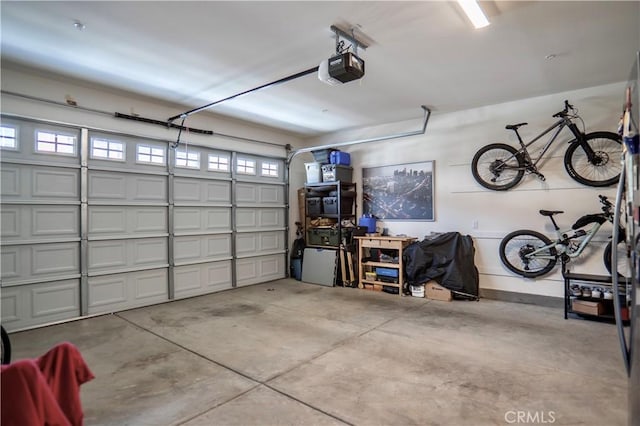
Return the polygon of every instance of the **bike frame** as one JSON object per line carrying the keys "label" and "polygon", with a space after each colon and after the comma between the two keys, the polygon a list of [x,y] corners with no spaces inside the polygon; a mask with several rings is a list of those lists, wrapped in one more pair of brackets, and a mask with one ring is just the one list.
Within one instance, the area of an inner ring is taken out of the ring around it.
{"label": "bike frame", "polygon": [[[518,130],[514,129],[515,132],[521,147],[515,155],[522,153],[525,159],[525,169],[532,166],[535,168],[549,149],[560,133],[567,126],[577,140],[581,142],[584,135],[571,120],[569,117],[563,117],[554,124],[539,134],[532,140],[525,144],[518,132]],[[537,158],[533,161],[527,148],[549,133],[556,128],[557,129],[550,139],[544,146]],[[587,153],[588,158],[591,158],[592,152],[590,148],[585,144],[581,144]]]}
{"label": "bike frame", "polygon": [[[578,237],[574,234],[578,230],[566,230],[564,231],[556,230],[556,239],[552,241],[552,243],[539,248],[532,252],[527,254],[526,257],[530,258],[555,259],[563,255],[573,258],[578,257],[583,252],[585,248],[590,242],[601,227],[602,224],[595,222],[588,231],[586,231],[585,237],[581,242],[577,249],[572,251],[568,251],[568,242]],[[540,254],[544,251],[552,247],[556,248],[557,254],[553,256]],[[572,232],[573,232],[574,236],[565,236]]]}

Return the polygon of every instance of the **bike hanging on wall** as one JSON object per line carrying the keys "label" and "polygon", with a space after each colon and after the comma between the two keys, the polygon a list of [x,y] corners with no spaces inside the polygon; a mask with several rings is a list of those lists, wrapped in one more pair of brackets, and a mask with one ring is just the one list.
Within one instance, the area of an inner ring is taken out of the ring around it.
{"label": "bike hanging on wall", "polygon": [[[526,144],[518,132],[518,128],[529,123],[525,122],[506,126],[506,130],[514,130],[520,145],[519,149],[503,143],[496,143],[485,146],[476,153],[472,161],[472,172],[475,179],[480,185],[491,190],[502,191],[513,188],[522,180],[525,174],[535,174],[540,180],[545,181],[545,177],[540,171],[541,161],[562,130],[566,127],[570,130],[574,138],[570,142],[564,156],[564,166],[570,177],[582,184],[594,187],[605,187],[617,184],[621,170],[620,159],[622,151],[621,139],[617,133],[602,131],[583,133],[575,122],[579,120],[584,128],[584,122],[572,104],[565,100],[564,109],[552,116],[559,120]],[[556,130],[535,159],[529,152],[529,148],[540,139],[554,130]]]}
{"label": "bike hanging on wall", "polygon": [[[559,258],[565,261],[578,257],[585,249],[605,222],[613,222],[613,204],[604,196],[598,195],[602,206],[602,213],[588,214],[581,217],[573,225],[570,230],[561,231],[553,216],[564,212],[561,211],[539,210],[540,214],[550,218],[557,236],[553,240],[541,233],[531,230],[517,230],[506,235],[501,242],[499,249],[499,255],[504,265],[513,272],[527,278],[535,278],[549,273],[556,265]],[[604,250],[603,259],[606,268],[611,274],[611,264],[613,245],[610,240]],[[618,239],[617,250],[625,250],[625,230],[620,227]],[[619,274],[626,277],[630,276],[630,270],[622,265],[617,265]],[[626,255],[616,257],[620,259],[626,259]]]}

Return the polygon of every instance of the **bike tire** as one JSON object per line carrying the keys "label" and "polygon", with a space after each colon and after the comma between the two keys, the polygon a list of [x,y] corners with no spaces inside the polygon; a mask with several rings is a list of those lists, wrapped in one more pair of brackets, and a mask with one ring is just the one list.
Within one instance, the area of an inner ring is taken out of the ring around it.
{"label": "bike tire", "polygon": [[[535,278],[546,274],[554,268],[557,262],[558,258],[557,252],[550,239],[544,235],[538,232],[530,230],[517,230],[506,235],[502,240],[499,249],[500,258],[503,263],[510,271],[527,278]],[[544,252],[540,254],[546,257],[529,258],[528,262],[524,260],[524,255],[544,246],[551,246]]]}
{"label": "bike tire", "polygon": [[1,357],[1,363],[4,365],[9,364],[11,360],[11,345],[10,340],[8,334],[4,328],[4,327],[0,326],[1,336],[1,342],[2,346],[1,349],[2,350]]}
{"label": "bike tire", "polygon": [[616,133],[608,132],[594,132],[585,135],[586,142],[596,154],[598,159],[598,164],[594,164],[589,161],[584,150],[577,140],[573,141],[565,153],[564,160],[565,169],[571,178],[582,184],[593,187],[604,187],[611,186],[618,183],[622,167],[620,159],[622,154],[622,146],[620,137]]}
{"label": "bike tire", "polygon": [[[617,246],[618,254],[618,262],[617,269],[618,275],[627,278],[631,278],[631,270],[628,258],[627,247],[625,240],[618,242]],[[613,242],[609,241],[606,246],[603,255],[603,259],[605,267],[610,275],[612,271],[612,252]]]}
{"label": "bike tire", "polygon": [[488,189],[498,191],[503,191],[514,187],[521,181],[524,175],[524,161],[516,148],[506,144],[497,143],[485,146],[478,151],[474,156],[472,162],[472,173],[474,178],[479,184]]}

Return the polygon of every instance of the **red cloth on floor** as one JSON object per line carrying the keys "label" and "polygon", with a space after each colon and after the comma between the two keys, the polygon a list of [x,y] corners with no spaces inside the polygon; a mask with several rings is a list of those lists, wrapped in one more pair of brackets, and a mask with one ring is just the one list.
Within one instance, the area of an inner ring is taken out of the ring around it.
{"label": "red cloth on floor", "polygon": [[0,373],[1,399],[1,422],[2,426],[13,425],[19,426],[64,425],[82,426],[83,416],[79,391],[80,385],[94,378],[75,345],[66,342],[56,346],[44,355],[34,360],[21,360],[8,365],[3,365]]}

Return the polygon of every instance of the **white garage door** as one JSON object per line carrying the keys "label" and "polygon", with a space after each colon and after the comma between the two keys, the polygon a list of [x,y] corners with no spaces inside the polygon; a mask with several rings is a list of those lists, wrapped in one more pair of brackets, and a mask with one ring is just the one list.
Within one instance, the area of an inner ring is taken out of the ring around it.
{"label": "white garage door", "polygon": [[107,313],[286,277],[286,214],[284,160],[252,156],[202,147],[182,145],[171,150],[166,142],[91,130],[41,124],[29,121],[2,117],[2,321],[7,329],[13,330],[91,314]]}
{"label": "white garage door", "polygon": [[0,143],[2,149],[1,194],[2,207],[1,214],[1,266],[2,322],[6,329],[29,326],[72,318],[80,315],[80,170],[79,151],[80,131],[72,128],[24,122],[17,120],[3,119]]}

